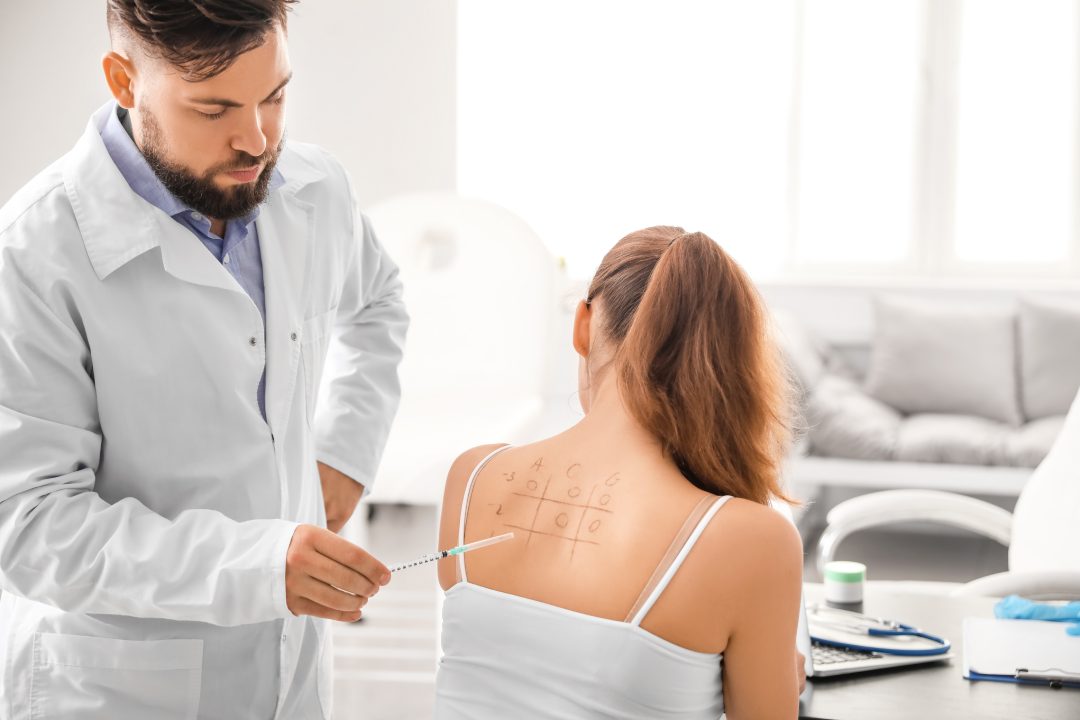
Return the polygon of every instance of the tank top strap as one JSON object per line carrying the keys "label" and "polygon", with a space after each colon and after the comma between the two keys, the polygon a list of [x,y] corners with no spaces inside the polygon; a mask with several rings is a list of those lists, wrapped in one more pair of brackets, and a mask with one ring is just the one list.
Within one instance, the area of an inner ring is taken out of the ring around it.
{"label": "tank top strap", "polygon": [[[512,446],[507,444],[496,449],[483,458],[473,470],[467,482],[462,499],[458,538],[458,545],[465,545],[465,526],[472,489],[479,473],[494,456]],[[464,554],[457,554],[458,581],[467,581],[464,560]]]}
{"label": "tank top strap", "polygon": [[679,531],[673,539],[667,551],[645,585],[627,616],[627,623],[639,626],[672,579],[712,518],[731,496],[722,496],[717,498],[703,497],[687,517]]}

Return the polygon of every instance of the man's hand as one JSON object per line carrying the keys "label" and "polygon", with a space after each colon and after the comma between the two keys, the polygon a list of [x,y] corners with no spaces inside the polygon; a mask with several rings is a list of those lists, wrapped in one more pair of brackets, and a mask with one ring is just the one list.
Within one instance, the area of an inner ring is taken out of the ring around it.
{"label": "man's hand", "polygon": [[318,467],[324,499],[327,526],[330,531],[335,533],[339,532],[352,515],[363,493],[365,487],[348,476],[329,466],[319,462]]}
{"label": "man's hand", "polygon": [[310,525],[299,525],[295,531],[287,552],[285,578],[287,607],[295,615],[306,615],[349,622],[359,619],[362,608],[381,586],[390,581],[389,569],[361,548],[325,529]]}
{"label": "man's hand", "polygon": [[796,670],[798,681],[799,692],[800,696],[805,690],[806,684],[805,656],[796,649]]}

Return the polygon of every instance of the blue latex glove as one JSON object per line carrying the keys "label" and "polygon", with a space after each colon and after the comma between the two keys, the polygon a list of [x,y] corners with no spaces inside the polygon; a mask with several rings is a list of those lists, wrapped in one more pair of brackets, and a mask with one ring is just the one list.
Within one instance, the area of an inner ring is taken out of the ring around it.
{"label": "blue latex glove", "polygon": [[1070,623],[1066,630],[1069,635],[1080,636],[1080,602],[1071,602],[1064,605],[1053,605],[1045,603],[1038,603],[1013,594],[1004,598],[995,605],[994,610],[995,616],[999,618],[1020,619],[1034,619]]}

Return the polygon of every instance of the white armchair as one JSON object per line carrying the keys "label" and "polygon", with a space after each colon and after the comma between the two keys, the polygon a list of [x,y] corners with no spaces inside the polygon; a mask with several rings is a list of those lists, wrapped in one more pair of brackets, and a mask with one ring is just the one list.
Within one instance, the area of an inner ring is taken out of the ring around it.
{"label": "white armchair", "polygon": [[951,493],[929,490],[896,490],[868,494],[841,503],[828,512],[826,528],[818,544],[818,570],[834,558],[843,539],[855,532],[880,525],[912,521],[930,521],[968,530],[990,538],[1009,548],[1009,571],[988,576],[955,586],[952,594],[998,596],[1014,593],[1037,599],[1080,599],[1080,490],[1080,397],[1074,400],[1060,434],[1049,453],[1024,486],[1013,514],[981,500]]}
{"label": "white armchair", "polygon": [[434,192],[398,196],[371,208],[368,213],[377,234],[399,266],[411,322],[401,369],[402,399],[369,502],[438,505],[447,471],[457,454],[480,443],[530,439],[530,431],[543,408],[561,281],[558,263],[526,223],[511,212],[489,202],[448,193]]}

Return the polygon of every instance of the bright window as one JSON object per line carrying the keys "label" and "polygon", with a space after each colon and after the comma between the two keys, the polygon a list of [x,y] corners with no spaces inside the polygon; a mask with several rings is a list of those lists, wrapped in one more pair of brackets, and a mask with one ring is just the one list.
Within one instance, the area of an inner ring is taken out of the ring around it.
{"label": "bright window", "polygon": [[916,133],[919,113],[917,77],[920,50],[921,4],[913,2],[867,2],[863,0],[816,0],[804,3],[800,73],[797,208],[793,262],[798,263],[894,263],[908,259],[911,245]]}
{"label": "bright window", "polygon": [[492,200],[523,216],[576,277],[589,276],[607,249],[626,232],[652,224],[677,224],[712,235],[755,275],[826,273],[1007,276],[1080,274],[1077,167],[1078,159],[1077,3],[1063,0],[972,0],[961,2],[890,0],[760,0],[752,2],[604,0],[515,3],[496,0],[464,0],[458,4],[458,191]]}
{"label": "bright window", "polygon": [[609,247],[629,231],[656,224],[675,224],[708,233],[752,271],[778,267],[785,247],[789,118],[793,53],[793,2],[787,1],[720,3],[710,0],[658,2],[551,0],[541,3],[467,0],[459,5],[459,193],[487,198],[514,211],[530,223],[554,254],[566,257],[571,275],[589,277]]}
{"label": "bright window", "polygon": [[980,0],[965,3],[960,48],[955,241],[957,259],[972,262],[1058,263],[1069,259],[1074,233],[1077,114],[1076,3],[1053,0]]}

